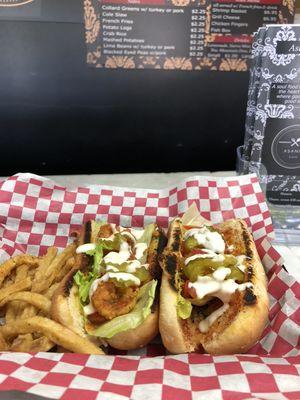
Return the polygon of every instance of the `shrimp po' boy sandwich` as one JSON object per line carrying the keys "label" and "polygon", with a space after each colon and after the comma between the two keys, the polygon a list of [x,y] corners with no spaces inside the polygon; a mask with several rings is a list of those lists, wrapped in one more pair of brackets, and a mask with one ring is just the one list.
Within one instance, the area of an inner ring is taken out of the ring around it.
{"label": "shrimp po' boy sandwich", "polygon": [[127,350],[145,346],[158,332],[158,306],[159,284],[161,273],[158,258],[166,243],[165,234],[154,224],[149,225],[142,229],[125,228],[111,224],[93,221],[89,221],[83,227],[78,240],[76,267],[64,278],[55,294],[52,305],[52,317],[78,334],[99,343],[107,343],[118,349]]}

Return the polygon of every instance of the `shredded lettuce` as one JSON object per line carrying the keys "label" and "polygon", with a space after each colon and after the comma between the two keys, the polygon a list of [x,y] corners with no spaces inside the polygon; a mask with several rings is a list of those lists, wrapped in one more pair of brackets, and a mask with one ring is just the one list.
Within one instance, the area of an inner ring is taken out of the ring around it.
{"label": "shredded lettuce", "polygon": [[103,324],[96,329],[92,330],[88,329],[88,333],[93,336],[109,339],[118,333],[131,329],[135,328],[144,322],[146,318],[150,315],[151,311],[151,307],[153,303],[155,296],[155,292],[157,284],[157,280],[152,280],[143,286],[139,291],[137,302],[135,306],[132,311],[127,314],[117,317]]}
{"label": "shredded lettuce", "polygon": [[[120,234],[116,234],[113,241],[107,240],[99,240],[94,250],[88,251],[85,253],[93,257],[93,262],[91,270],[87,274],[83,274],[80,270],[75,274],[74,279],[79,291],[79,298],[81,303],[83,307],[89,303],[89,294],[90,288],[94,280],[98,278],[100,273],[102,258],[103,260],[103,250],[116,251],[120,248],[120,242],[122,238]],[[154,224],[150,224],[145,227],[144,232],[140,239],[136,242],[142,243],[146,243],[149,248],[154,229]],[[93,221],[93,232],[98,232],[100,228],[106,222],[102,221]],[[147,255],[145,251],[142,263],[146,262]],[[118,267],[120,271],[123,269]]]}
{"label": "shredded lettuce", "polygon": [[119,251],[122,238],[120,233],[116,233],[113,240],[98,239],[98,243],[104,246],[103,247],[103,248],[110,251]]}
{"label": "shredded lettuce", "polygon": [[149,247],[152,237],[155,226],[154,224],[148,224],[150,225],[146,225],[146,228],[145,226],[143,234],[137,241],[137,243],[146,243],[147,245],[147,247]]}
{"label": "shredded lettuce", "polygon": [[177,313],[178,317],[183,318],[181,319],[186,319],[190,317],[192,310],[192,305],[190,301],[186,299],[179,293],[177,295]]}
{"label": "shredded lettuce", "polygon": [[91,271],[88,272],[88,274],[84,274],[80,271],[77,272],[74,277],[74,280],[78,287],[79,292],[79,296],[82,306],[86,305],[88,301],[89,291],[92,284],[94,280],[98,278],[100,270],[100,265],[103,258],[103,249],[107,249],[107,242],[103,241],[97,244],[95,249],[85,253],[93,257],[93,263]]}
{"label": "shredded lettuce", "polygon": [[93,265],[92,272],[95,273],[99,273],[100,265],[101,262],[103,257],[103,248],[104,248],[103,244],[97,244],[95,249],[93,250],[88,251],[85,253],[93,257]]}
{"label": "shredded lettuce", "polygon": [[80,301],[82,305],[86,305],[86,304],[89,294],[90,287],[95,278],[93,274],[94,273],[89,272],[86,276],[81,271],[77,271],[77,272],[74,277],[75,282],[78,287]]}
{"label": "shredded lettuce", "polygon": [[152,238],[155,227],[155,225],[154,224],[150,224],[145,226],[143,234],[137,241],[137,243],[146,243],[147,245],[147,249],[144,253],[142,258],[140,260],[141,264],[142,264],[146,263],[147,259],[148,251]]}

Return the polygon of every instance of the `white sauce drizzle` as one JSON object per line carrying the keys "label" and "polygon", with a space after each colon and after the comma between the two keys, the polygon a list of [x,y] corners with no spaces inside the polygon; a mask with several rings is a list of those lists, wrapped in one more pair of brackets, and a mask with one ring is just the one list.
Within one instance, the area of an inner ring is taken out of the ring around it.
{"label": "white sauce drizzle", "polygon": [[213,312],[206,318],[199,323],[199,328],[200,332],[204,333],[208,332],[209,329],[212,324],[229,308],[229,304],[226,303],[218,309]]}
{"label": "white sauce drizzle", "polygon": [[129,228],[121,227],[120,225],[120,233],[123,234],[129,233],[129,234],[133,236],[135,240],[139,240],[142,236],[144,233],[144,229],[139,229]]}
{"label": "white sauce drizzle", "polygon": [[125,262],[129,259],[130,255],[129,247],[128,243],[124,241],[125,242],[121,242],[120,249],[120,251],[118,252],[109,252],[103,259],[106,264],[121,264]]}
{"label": "white sauce drizzle", "polygon": [[112,242],[114,240],[115,236],[115,234],[114,234],[110,235],[110,236],[106,238],[102,237],[100,239],[104,241],[111,241]]}
{"label": "white sauce drizzle", "polygon": [[106,282],[110,279],[114,278],[118,280],[116,281],[131,281],[137,285],[138,286],[141,284],[140,279],[134,276],[133,274],[121,272],[116,273],[114,272],[108,272],[102,276],[99,280],[101,283],[101,281]]}
{"label": "white sauce drizzle", "polygon": [[119,232],[118,231],[116,228],[116,224],[112,223],[110,223],[110,225],[114,234]]}
{"label": "white sauce drizzle", "polygon": [[92,251],[96,249],[96,244],[94,243],[88,243],[81,245],[77,247],[76,252],[78,254],[82,253],[86,253],[88,251]]}
{"label": "white sauce drizzle", "polygon": [[[149,264],[141,264],[140,261],[137,260],[134,260],[126,262],[126,272],[129,273],[135,273],[137,269],[144,267],[146,269],[150,268],[149,267]],[[106,266],[106,272],[119,272],[119,270],[118,268],[110,264]]]}
{"label": "white sauce drizzle", "polygon": [[112,265],[107,265],[106,268],[107,273],[108,271],[117,272],[120,270],[116,267]]}
{"label": "white sauce drizzle", "polygon": [[83,307],[83,312],[84,310],[85,315],[90,315],[96,312],[97,311],[94,307],[91,301],[90,302],[88,305]]}
{"label": "white sauce drizzle", "polygon": [[214,271],[212,275],[214,279],[216,279],[218,281],[224,281],[229,274],[230,276],[231,270],[230,268],[222,267],[223,268],[218,268],[218,269]]}
{"label": "white sauce drizzle", "polygon": [[200,228],[195,228],[188,230],[185,234],[185,240],[192,236],[193,237],[194,237],[198,244],[203,246],[205,248],[213,251],[216,253],[224,253],[225,249],[225,243],[222,237],[219,233],[214,231],[212,232],[205,226],[204,226]]}
{"label": "white sauce drizzle", "polygon": [[123,230],[119,233],[123,236],[127,236],[130,239],[135,243],[136,241],[136,239],[134,235],[128,230]]}
{"label": "white sauce drizzle", "polygon": [[186,265],[191,261],[195,260],[196,259],[208,258],[212,260],[212,261],[221,262],[225,260],[225,259],[224,255],[220,254],[216,254],[216,253],[210,250],[205,250],[206,252],[206,254],[196,254],[189,257],[185,259],[185,265]]}
{"label": "white sauce drizzle", "polygon": [[253,287],[252,283],[249,282],[241,284],[236,283],[233,279],[224,280],[228,274],[229,268],[220,268],[214,272],[212,276],[198,276],[197,281],[193,283],[191,282],[188,283],[189,288],[194,288],[198,299],[203,299],[206,295],[211,295],[220,299],[224,303],[228,303],[232,294],[235,293],[236,290],[241,291],[245,290],[247,288]]}
{"label": "white sauce drizzle", "polygon": [[134,261],[130,261],[126,267],[126,271],[129,273],[133,273],[136,272],[137,269],[141,268],[141,264],[140,261],[136,260],[132,260]]}
{"label": "white sauce drizzle", "polygon": [[237,260],[237,264],[236,267],[240,269],[243,273],[244,271],[245,273],[246,267],[243,263],[247,257],[244,255],[238,255],[240,256],[236,256]]}
{"label": "white sauce drizzle", "polygon": [[100,278],[99,278],[94,281],[93,282],[90,287],[89,294],[90,301],[91,303],[91,299],[93,294],[96,290],[98,286],[98,285],[100,282]]}
{"label": "white sauce drizzle", "polygon": [[147,244],[145,243],[137,243],[135,246],[135,256],[137,260],[138,258],[138,260],[142,258],[147,248]]}
{"label": "white sauce drizzle", "polygon": [[127,267],[126,270],[128,273],[132,273],[136,272],[137,269],[144,267],[146,269],[150,268],[149,267],[149,264],[141,264],[139,261],[135,260],[131,262],[130,262]]}
{"label": "white sauce drizzle", "polygon": [[233,252],[234,250],[234,246],[232,245],[230,245],[227,247],[229,252]]}
{"label": "white sauce drizzle", "polygon": [[132,234],[136,239],[137,240],[138,240],[142,237],[144,233],[144,229],[135,229],[131,228],[130,231]]}

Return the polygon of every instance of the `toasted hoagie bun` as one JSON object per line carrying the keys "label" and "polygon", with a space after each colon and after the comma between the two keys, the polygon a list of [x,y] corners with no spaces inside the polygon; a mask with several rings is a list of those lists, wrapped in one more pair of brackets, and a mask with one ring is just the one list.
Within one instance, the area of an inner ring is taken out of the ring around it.
{"label": "toasted hoagie bun", "polygon": [[[161,270],[158,259],[166,243],[166,238],[163,232],[155,225],[149,226],[142,230],[117,227],[113,224],[100,224],[90,220],[83,227],[78,240],[76,267],[65,277],[54,294],[51,309],[52,318],[82,336],[90,338],[92,342],[107,343],[116,349],[127,350],[134,349],[145,346],[158,332],[158,306],[159,286],[161,278]],[[92,244],[100,245],[102,254],[92,254],[93,248]],[[89,275],[93,275],[84,298],[83,294]],[[95,256],[100,267],[95,271]]]}
{"label": "toasted hoagie bun", "polygon": [[184,227],[179,217],[171,223],[168,234],[168,243],[161,258],[161,265],[163,270],[160,294],[160,305],[159,328],[163,343],[168,350],[173,353],[184,353],[200,350],[212,354],[226,354],[243,353],[253,346],[260,337],[268,319],[268,311],[269,307],[266,276],[262,265],[252,236],[243,220],[233,219],[211,227]]}

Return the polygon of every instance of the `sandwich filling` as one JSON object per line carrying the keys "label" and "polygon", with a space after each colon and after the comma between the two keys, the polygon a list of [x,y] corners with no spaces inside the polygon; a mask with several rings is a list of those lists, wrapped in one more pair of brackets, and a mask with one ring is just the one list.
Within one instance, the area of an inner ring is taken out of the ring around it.
{"label": "sandwich filling", "polygon": [[247,281],[246,272],[246,255],[241,255],[235,256],[230,253],[232,249],[227,246],[223,236],[211,226],[204,225],[198,228],[184,227],[183,241],[181,251],[183,257],[179,282],[179,289],[177,305],[177,312],[179,317],[183,319],[189,318],[196,307],[201,315],[200,321],[198,326],[201,333],[207,333],[211,325],[222,315],[227,311],[233,294],[237,291],[241,292],[247,289],[253,287],[252,283]]}
{"label": "sandwich filling", "polygon": [[92,222],[92,241],[77,247],[76,253],[84,253],[90,256],[90,264],[87,272],[79,271],[74,275],[74,281],[77,286],[83,315],[85,320],[85,329],[91,335],[98,336],[104,338],[110,338],[119,332],[134,328],[143,322],[151,312],[151,307],[154,300],[157,281],[152,278],[147,261],[148,257],[148,250],[155,227],[154,225],[149,225],[144,229],[133,229],[100,222]]}

